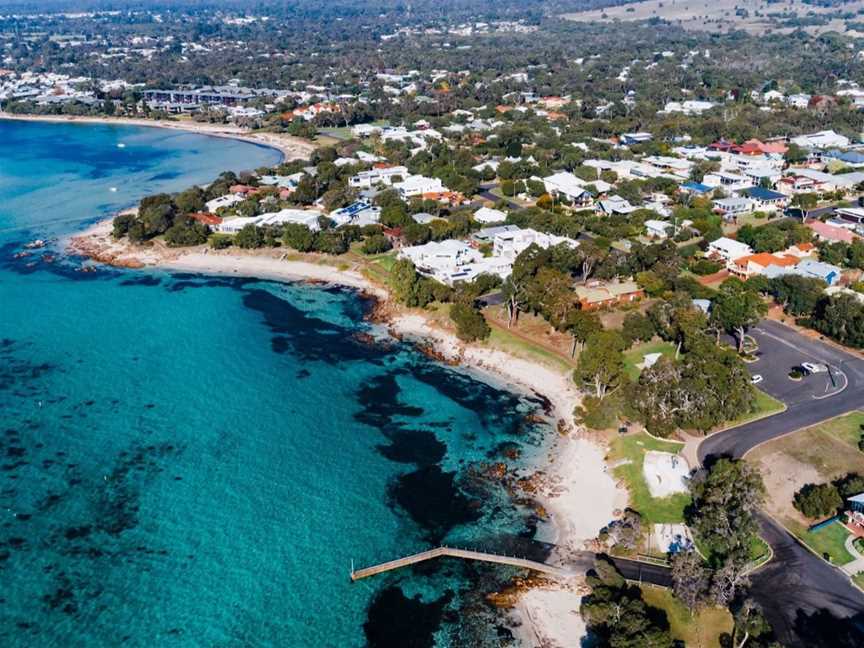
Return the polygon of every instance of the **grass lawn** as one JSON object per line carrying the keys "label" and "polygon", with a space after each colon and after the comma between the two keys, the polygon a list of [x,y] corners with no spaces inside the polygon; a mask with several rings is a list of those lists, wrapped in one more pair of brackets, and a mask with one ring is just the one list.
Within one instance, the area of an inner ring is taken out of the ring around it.
{"label": "grass lawn", "polygon": [[680,443],[659,440],[643,433],[630,435],[618,436],[611,442],[610,461],[630,460],[612,469],[615,477],[625,481],[630,497],[630,507],[638,511],[646,523],[673,523],[683,521],[684,510],[691,500],[689,494],[682,493],[663,498],[652,498],[643,474],[643,463],[645,453],[650,450],[677,453],[684,445]]}
{"label": "grass lawn", "polygon": [[851,562],[854,558],[846,549],[844,545],[846,538],[851,534],[837,521],[815,531],[810,531],[803,525],[790,519],[783,519],[786,526],[801,540],[822,557],[829,556],[832,564],[841,565]]}
{"label": "grass lawn", "polygon": [[[319,134],[325,137],[332,138],[336,140],[343,141],[353,139],[352,126],[347,127],[326,128],[319,130]],[[373,126],[389,126],[389,120],[380,120],[372,123]]]}
{"label": "grass lawn", "polygon": [[853,581],[855,585],[864,590],[864,572],[859,572],[852,577],[852,581]]}
{"label": "grass lawn", "polygon": [[654,353],[662,353],[665,357],[674,358],[676,348],[674,344],[664,341],[652,341],[635,345],[625,353],[625,369],[631,380],[638,380],[641,371],[636,365],[642,363],[644,355]]}
{"label": "grass lawn", "polygon": [[756,388],[756,409],[752,412],[744,414],[724,424],[722,428],[726,429],[738,426],[756,419],[768,416],[784,411],[786,407],[782,402],[774,398],[768,394]]}
{"label": "grass lawn", "polygon": [[722,633],[731,633],[733,623],[731,615],[726,609],[716,607],[704,608],[691,615],[684,605],[677,600],[669,590],[655,587],[643,586],[641,590],[644,599],[647,604],[665,611],[670,624],[670,629],[673,639],[683,642],[687,646],[706,648],[720,648],[719,638]]}
{"label": "grass lawn", "polygon": [[571,372],[575,367],[577,363],[568,361],[560,355],[542,346],[533,344],[527,340],[513,334],[506,329],[496,326],[492,326],[491,334],[487,342],[492,347],[531,360],[537,360],[546,365],[564,372]]}

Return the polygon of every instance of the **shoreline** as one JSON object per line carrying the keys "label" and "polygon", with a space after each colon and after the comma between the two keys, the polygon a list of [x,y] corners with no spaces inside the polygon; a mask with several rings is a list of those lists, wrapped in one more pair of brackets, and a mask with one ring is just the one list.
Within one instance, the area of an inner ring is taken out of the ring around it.
{"label": "shoreline", "polygon": [[[546,514],[542,527],[546,541],[556,545],[548,559],[549,563],[566,565],[570,555],[589,546],[601,528],[617,517],[627,504],[627,492],[617,485],[605,462],[606,445],[575,426],[572,413],[582,397],[568,374],[496,349],[460,341],[454,333],[434,325],[422,312],[393,306],[388,290],[367,278],[355,267],[288,259],[288,255],[262,251],[215,251],[204,248],[135,247],[111,239],[111,219],[100,221],[65,242],[69,250],[100,263],[130,268],[187,272],[205,275],[245,277],[279,281],[301,281],[342,285],[376,297],[385,314],[381,322],[393,337],[408,339],[433,351],[436,357],[484,381],[525,394],[538,396],[549,402],[552,422],[549,440],[527,468],[518,472],[517,477],[530,480],[531,486],[523,493],[536,502]],[[516,636],[531,646],[540,640],[543,645],[564,645],[585,634],[585,627],[578,610],[584,588],[580,580],[551,581],[520,591],[514,606],[507,611]]]}
{"label": "shoreline", "polygon": [[0,111],[0,120],[40,123],[55,123],[144,127],[177,130],[205,136],[232,139],[272,149],[278,151],[282,157],[279,163],[308,158],[318,145],[310,141],[286,134],[253,131],[231,124],[220,124],[202,123],[191,121],[153,120],[142,118],[104,117],[62,115],[39,115],[17,114]]}

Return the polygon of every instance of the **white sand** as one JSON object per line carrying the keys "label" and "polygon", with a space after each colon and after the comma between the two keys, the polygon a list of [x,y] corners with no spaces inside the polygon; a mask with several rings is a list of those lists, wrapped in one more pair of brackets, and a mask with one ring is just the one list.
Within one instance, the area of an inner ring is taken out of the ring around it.
{"label": "white sand", "polygon": [[513,631],[522,646],[530,647],[539,646],[543,648],[579,648],[582,639],[586,633],[586,626],[579,612],[582,595],[573,587],[551,585],[547,587],[537,587],[525,592],[514,610],[514,616],[521,625]]}

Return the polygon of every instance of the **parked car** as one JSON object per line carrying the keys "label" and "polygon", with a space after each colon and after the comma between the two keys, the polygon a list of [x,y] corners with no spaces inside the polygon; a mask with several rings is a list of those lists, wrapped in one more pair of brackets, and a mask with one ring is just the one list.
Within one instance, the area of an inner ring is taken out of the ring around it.
{"label": "parked car", "polygon": [[756,374],[751,377],[751,384],[758,384],[762,382],[764,377],[760,374]]}
{"label": "parked car", "polygon": [[801,366],[808,374],[814,374],[826,372],[828,370],[826,365],[806,362],[801,364]]}

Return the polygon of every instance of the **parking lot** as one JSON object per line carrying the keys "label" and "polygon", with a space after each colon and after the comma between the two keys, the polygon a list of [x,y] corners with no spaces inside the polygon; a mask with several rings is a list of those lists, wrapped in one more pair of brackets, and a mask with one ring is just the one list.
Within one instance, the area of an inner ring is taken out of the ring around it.
{"label": "parking lot", "polygon": [[[751,375],[761,375],[763,379],[756,387],[784,402],[788,406],[807,401],[829,397],[843,390],[847,383],[847,378],[843,370],[833,363],[835,359],[823,352],[819,345],[807,344],[808,340],[787,328],[765,321],[750,330],[749,335],[754,338],[759,346],[756,356],[758,360],[747,365]],[[828,371],[807,375],[797,381],[789,378],[790,371],[795,367],[800,367],[804,362],[828,366]]]}

